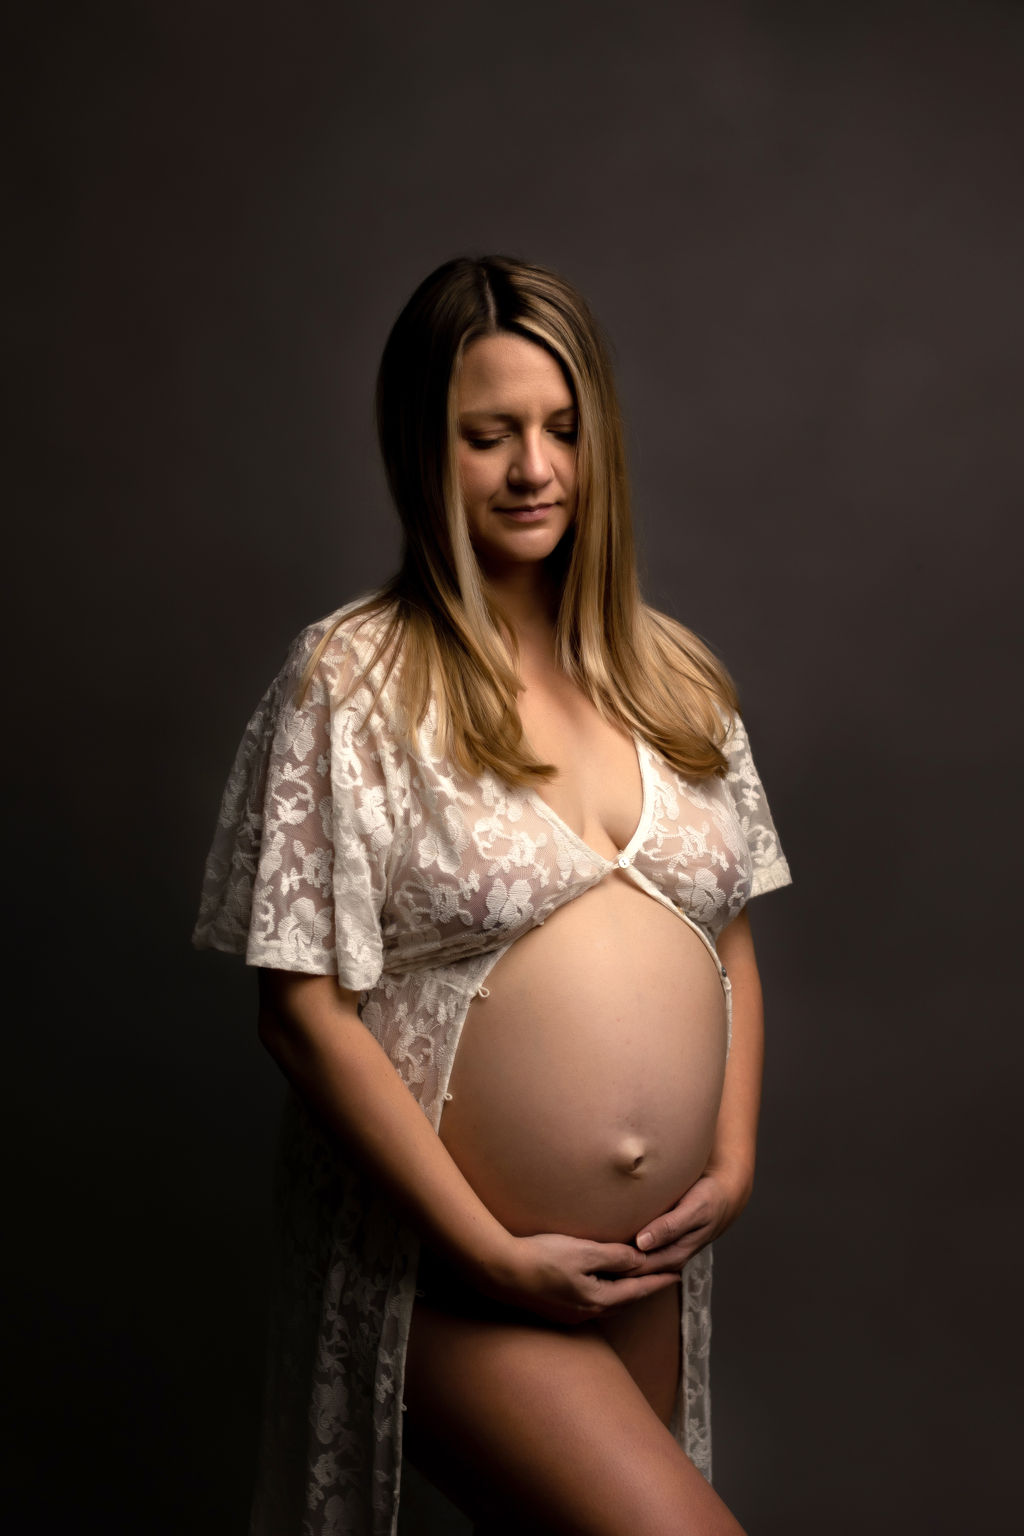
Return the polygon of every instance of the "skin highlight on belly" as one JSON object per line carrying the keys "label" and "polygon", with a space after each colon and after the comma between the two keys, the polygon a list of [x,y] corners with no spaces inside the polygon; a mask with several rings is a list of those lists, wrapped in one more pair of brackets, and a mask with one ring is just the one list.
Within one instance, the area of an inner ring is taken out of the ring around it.
{"label": "skin highlight on belly", "polygon": [[440,1129],[441,1138],[477,1193],[509,1230],[520,1235],[549,1231],[602,1240],[630,1240],[645,1222],[667,1209],[701,1176],[711,1147],[724,1077],[727,1010],[717,968],[705,945],[685,922],[618,873],[570,903],[514,945],[488,975],[488,997],[475,999],[464,1024]]}

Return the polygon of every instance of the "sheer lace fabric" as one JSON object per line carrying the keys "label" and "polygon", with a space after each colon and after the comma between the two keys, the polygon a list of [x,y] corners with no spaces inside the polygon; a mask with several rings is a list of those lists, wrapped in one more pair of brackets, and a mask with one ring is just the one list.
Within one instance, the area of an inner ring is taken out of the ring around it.
{"label": "sheer lace fabric", "polygon": [[[296,689],[312,651],[337,614],[304,631],[249,723],[225,789],[195,934],[196,944],[245,955],[250,964],[338,977],[340,985],[361,993],[361,1015],[436,1129],[466,1010],[493,965],[518,938],[617,869],[686,922],[713,953],[715,936],[752,895],[786,884],[790,878],[740,720],[733,722],[726,779],[687,781],[640,739],[636,744],[644,788],[641,819],[627,847],[612,861],[591,850],[536,793],[459,771],[440,751],[429,716],[414,749],[403,740],[392,681],[373,705],[378,677],[365,673],[374,631],[348,619],[333,636],[301,707]],[[396,1526],[401,1458],[401,1393],[417,1261],[417,1240],[318,1131],[297,1101],[291,1100],[283,1129],[279,1185],[281,1259],[271,1345],[260,1483],[253,1517],[252,1536],[391,1536]],[[693,1259],[684,1276],[681,1387],[676,1417],[677,1437],[699,1468],[710,1470],[708,1391],[710,1251]]]}

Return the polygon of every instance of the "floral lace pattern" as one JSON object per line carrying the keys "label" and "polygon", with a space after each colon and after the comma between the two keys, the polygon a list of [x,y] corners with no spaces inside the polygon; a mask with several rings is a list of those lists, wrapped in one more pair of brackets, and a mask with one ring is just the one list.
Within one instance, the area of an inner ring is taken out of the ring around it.
{"label": "floral lace pattern", "polygon": [[[489,773],[473,779],[443,756],[429,715],[414,749],[396,731],[393,679],[373,704],[379,678],[365,670],[373,646],[371,626],[345,621],[330,641],[301,707],[295,696],[309,656],[337,614],[303,632],[248,725],[225,789],[194,937],[196,944],[245,955],[250,964],[338,977],[340,985],[362,994],[361,1015],[436,1129],[468,1006],[493,965],[518,938],[617,869],[686,922],[714,955],[714,937],[752,895],[786,884],[790,879],[741,721],[733,721],[725,778],[688,781],[643,741],[635,742],[645,791],[640,825],[614,861],[591,850],[534,791],[509,787]],[[414,1296],[418,1242],[291,1100],[283,1131],[279,1186],[283,1239],[269,1365],[261,1475],[251,1529],[254,1536],[393,1536],[397,1523],[404,1360]],[[711,1255],[707,1250],[690,1262],[684,1275],[681,1386],[675,1426],[680,1442],[705,1475],[711,1470],[707,1380]]]}

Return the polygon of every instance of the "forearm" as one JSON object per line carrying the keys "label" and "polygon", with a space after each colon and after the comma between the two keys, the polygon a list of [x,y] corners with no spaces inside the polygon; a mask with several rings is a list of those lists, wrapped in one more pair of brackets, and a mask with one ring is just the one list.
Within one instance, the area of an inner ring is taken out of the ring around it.
{"label": "forearm", "polygon": [[722,933],[718,948],[729,975],[732,989],[732,1039],[709,1168],[734,1184],[741,1205],[746,1203],[753,1186],[757,1133],[761,1096],[764,1047],[763,1001],[748,917],[743,913]]}
{"label": "forearm", "polygon": [[501,1278],[510,1259],[513,1240],[470,1187],[383,1050],[358,1017],[353,996],[341,992],[330,977],[283,977],[277,972],[272,979],[263,977],[260,1036],[274,1059],[322,1125],[350,1151],[428,1242],[475,1279]]}
{"label": "forearm", "polygon": [[265,1045],[322,1124],[357,1157],[380,1188],[403,1210],[422,1236],[462,1270],[471,1283],[500,1300],[531,1310],[560,1324],[577,1324],[645,1297],[675,1282],[669,1274],[642,1274],[638,1252],[624,1243],[595,1242],[557,1234],[513,1236],[486,1208],[462,1174],[384,1052],[359,1019],[355,994],[343,992],[329,976],[300,976],[269,970],[261,972],[260,1034]]}

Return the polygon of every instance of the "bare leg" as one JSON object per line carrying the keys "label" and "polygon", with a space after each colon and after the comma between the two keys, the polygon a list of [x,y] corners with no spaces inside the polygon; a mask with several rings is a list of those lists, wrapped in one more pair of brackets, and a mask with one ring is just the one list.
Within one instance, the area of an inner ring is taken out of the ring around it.
{"label": "bare leg", "polygon": [[520,1528],[528,1520],[533,1530],[558,1536],[742,1536],[742,1529],[678,1446],[617,1353],[596,1326],[564,1331],[513,1313],[467,1316],[444,1312],[422,1302],[415,1308],[406,1374],[406,1426],[412,1458],[460,1506],[490,1532]]}
{"label": "bare leg", "polygon": [[680,1320],[681,1290],[675,1286],[628,1306],[610,1311],[597,1325],[598,1330],[613,1348],[662,1422],[668,1425],[673,1417],[677,1398],[680,1370]]}
{"label": "bare leg", "polygon": [[[668,1426],[675,1414],[680,1372],[680,1291],[673,1288],[630,1306],[612,1311],[597,1326],[597,1330],[613,1348],[659,1418]],[[474,1536],[521,1536],[522,1524],[516,1517],[511,1523],[501,1518],[474,1526]]]}

